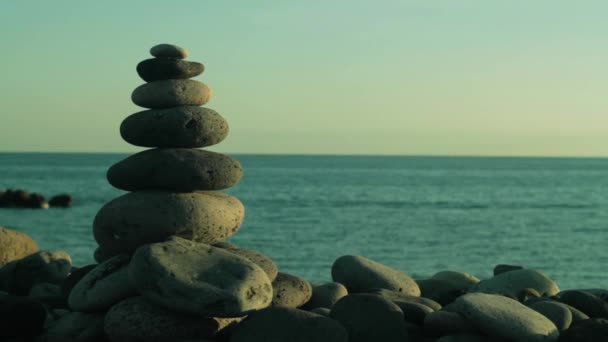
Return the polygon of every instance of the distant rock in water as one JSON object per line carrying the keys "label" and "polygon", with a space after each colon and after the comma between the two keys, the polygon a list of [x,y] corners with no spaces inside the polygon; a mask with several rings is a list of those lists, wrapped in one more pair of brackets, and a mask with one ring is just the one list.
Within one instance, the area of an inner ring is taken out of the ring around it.
{"label": "distant rock in water", "polygon": [[0,192],[0,208],[5,207],[36,208],[41,208],[45,209],[50,207],[48,203],[43,196],[37,193],[30,193],[26,191],[19,189],[15,190],[7,189],[6,191]]}
{"label": "distant rock in water", "polygon": [[71,195],[67,194],[60,194],[52,197],[49,201],[49,205],[52,207],[60,207],[65,208],[70,207],[72,206],[72,202],[73,200]]}

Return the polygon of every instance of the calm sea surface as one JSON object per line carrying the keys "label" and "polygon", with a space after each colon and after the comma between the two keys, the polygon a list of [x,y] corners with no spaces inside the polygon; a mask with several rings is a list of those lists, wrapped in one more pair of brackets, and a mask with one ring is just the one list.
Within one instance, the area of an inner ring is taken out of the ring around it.
{"label": "calm sea surface", "polygon": [[[489,277],[496,263],[520,264],[543,271],[563,288],[586,287],[608,287],[608,159],[426,157],[300,156],[237,155],[245,170],[245,175],[239,185],[228,190],[246,205],[246,217],[243,226],[230,240],[242,247],[257,250],[273,258],[281,270],[312,280],[330,280],[331,263],[340,255],[350,254],[362,255],[404,271],[416,277],[424,277],[445,269],[466,271],[481,277]],[[111,187],[104,177],[109,165],[127,156],[120,154],[43,154],[0,153],[0,188],[20,188],[50,196],[64,192],[72,194],[75,200],[74,208],[41,210],[21,209],[0,209],[0,224],[28,233],[45,249],[64,249],[72,255],[75,265],[81,266],[93,262],[92,254],[96,244],[92,235],[92,222],[97,211],[107,202],[124,193]]]}

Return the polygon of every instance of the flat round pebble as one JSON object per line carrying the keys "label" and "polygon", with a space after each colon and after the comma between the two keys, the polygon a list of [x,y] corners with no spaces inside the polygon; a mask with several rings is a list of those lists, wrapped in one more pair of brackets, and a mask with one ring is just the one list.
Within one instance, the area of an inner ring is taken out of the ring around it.
{"label": "flat round pebble", "polygon": [[173,148],[196,148],[216,145],[225,139],[229,131],[229,126],[222,116],[212,109],[194,106],[181,106],[164,109],[157,109],[142,111],[131,115],[124,119],[120,127],[120,133],[123,139],[129,143],[137,146],[148,147]]}
{"label": "flat round pebble", "polygon": [[148,82],[171,79],[186,79],[198,76],[204,71],[204,67],[202,63],[188,61],[172,58],[152,58],[140,62],[137,66],[137,71],[139,75],[144,81]]}
{"label": "flat round pebble", "polygon": [[143,246],[137,249],[129,265],[129,274],[132,283],[145,298],[157,305],[173,311],[212,317],[241,317],[251,311],[263,308],[271,304],[273,294],[271,283],[266,274],[261,268],[245,258],[216,247],[183,239],[178,237],[173,237],[166,241]]}
{"label": "flat round pebble", "polygon": [[187,50],[183,48],[176,45],[163,43],[165,44],[160,44],[153,46],[150,50],[150,54],[155,57],[162,57],[182,59],[187,58],[189,54]]}
{"label": "flat round pebble", "polygon": [[128,193],[109,202],[97,213],[93,225],[94,236],[99,245],[105,257],[125,253],[130,254],[139,246],[149,243],[162,241],[173,235],[200,242],[212,244],[226,238],[236,232],[244,219],[244,208],[242,204],[237,198],[218,192],[175,193],[147,191]]}
{"label": "flat round pebble", "polygon": [[201,106],[208,102],[211,96],[211,89],[206,85],[198,81],[186,79],[188,80],[164,80],[152,82],[141,85],[134,90],[131,97],[133,102],[140,107],[159,109],[180,106]]}
{"label": "flat round pebble", "polygon": [[107,173],[107,178],[110,184],[119,189],[130,191],[164,190],[174,192],[187,192],[225,189],[236,185],[241,179],[243,172],[240,162],[226,155],[198,149],[172,149],[164,148],[146,150],[130,156],[111,166]]}
{"label": "flat round pebble", "polygon": [[408,275],[400,271],[361,256],[345,255],[336,259],[332,266],[331,272],[333,280],[344,285],[351,293],[362,292],[376,288],[380,288],[392,290],[415,296],[420,296],[420,289],[414,280]]}

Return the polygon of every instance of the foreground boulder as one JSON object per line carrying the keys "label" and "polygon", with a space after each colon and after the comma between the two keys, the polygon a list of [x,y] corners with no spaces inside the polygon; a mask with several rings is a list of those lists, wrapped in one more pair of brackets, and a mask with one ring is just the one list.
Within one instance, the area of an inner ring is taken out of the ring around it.
{"label": "foreground boulder", "polygon": [[476,293],[471,293],[460,297],[449,306],[449,310],[460,314],[469,321],[481,331],[489,336],[514,341],[538,342],[547,341],[556,341],[559,336],[556,326],[547,318],[541,314],[512,299],[499,295]]}
{"label": "foreground boulder", "polygon": [[230,325],[236,323],[239,319],[223,318],[213,318],[181,314],[165,310],[149,303],[142,297],[131,297],[113,306],[107,313],[104,320],[104,331],[111,341],[118,342],[144,341],[149,342],[162,342],[192,339],[196,340],[215,337],[224,329]]}
{"label": "foreground boulder", "polygon": [[38,246],[34,240],[28,235],[18,231],[3,227],[0,227],[0,267],[12,261],[20,259],[32,254],[38,251]]}
{"label": "foreground boulder", "polygon": [[329,316],[334,319],[344,326],[348,332],[349,338],[349,342],[367,342],[372,341],[395,342],[400,342],[407,341],[407,328],[402,310],[394,303],[377,295],[371,294],[349,294],[341,299],[333,305]]}
{"label": "foreground boulder", "polygon": [[254,312],[250,315],[242,322],[237,325],[231,335],[230,342],[310,342],[314,341],[333,342],[341,342],[354,341],[348,337],[347,331],[337,322],[329,318],[313,313],[293,308],[285,307],[270,307]]}
{"label": "foreground boulder", "polygon": [[420,289],[414,280],[407,274],[361,256],[346,255],[337,259],[332,266],[331,272],[333,280],[344,285],[351,293],[362,292],[376,288],[387,289],[404,293],[415,296],[420,296]]}
{"label": "foreground boulder", "polygon": [[129,265],[130,280],[144,297],[157,305],[173,311],[216,317],[238,317],[246,315],[249,311],[263,308],[271,304],[273,295],[271,282],[265,272],[258,266],[247,259],[218,248],[173,236],[169,241],[143,246],[136,251]]}
{"label": "foreground boulder", "polygon": [[47,315],[46,310],[43,305],[38,302],[27,298],[12,296],[0,293],[0,341],[8,341],[12,339],[19,341],[34,337],[42,332]]}
{"label": "foreground boulder", "polygon": [[64,279],[68,276],[71,268],[71,258],[65,251],[40,251],[22,259],[16,260],[9,263],[0,268],[0,290],[19,295],[27,295],[34,284],[41,283],[61,284]]}

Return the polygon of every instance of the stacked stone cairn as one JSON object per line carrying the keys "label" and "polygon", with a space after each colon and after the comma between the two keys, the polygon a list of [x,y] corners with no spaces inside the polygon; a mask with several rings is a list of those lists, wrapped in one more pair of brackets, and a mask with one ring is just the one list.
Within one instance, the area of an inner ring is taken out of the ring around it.
{"label": "stacked stone cairn", "polygon": [[129,157],[111,167],[108,173],[109,183],[130,192],[106,204],[94,219],[94,235],[99,245],[95,257],[99,263],[78,268],[72,267],[69,255],[62,251],[41,251],[29,236],[0,226],[0,341],[47,341],[51,342],[146,341],[318,342],[503,342],[608,342],[608,289],[582,289],[561,291],[555,282],[539,271],[511,265],[496,265],[493,277],[482,280],[466,272],[442,271],[429,277],[415,280],[406,273],[361,256],[345,255],[335,260],[331,268],[332,282],[311,284],[299,277],[278,271],[271,259],[257,252],[240,248],[224,240],[238,229],[244,217],[243,204],[234,197],[216,191],[237,184],[242,173],[239,163],[230,157],[197,149],[219,143],[227,135],[228,127],[223,118],[211,109],[201,107],[209,98],[210,91],[204,84],[189,79],[203,72],[202,64],[183,60],[188,52],[176,46],[163,44],[151,49],[153,57],[138,64],[138,73],[147,83],[133,91],[134,103],[151,109],[128,116],[121,125],[121,134],[125,140],[135,145],[154,148]]}

